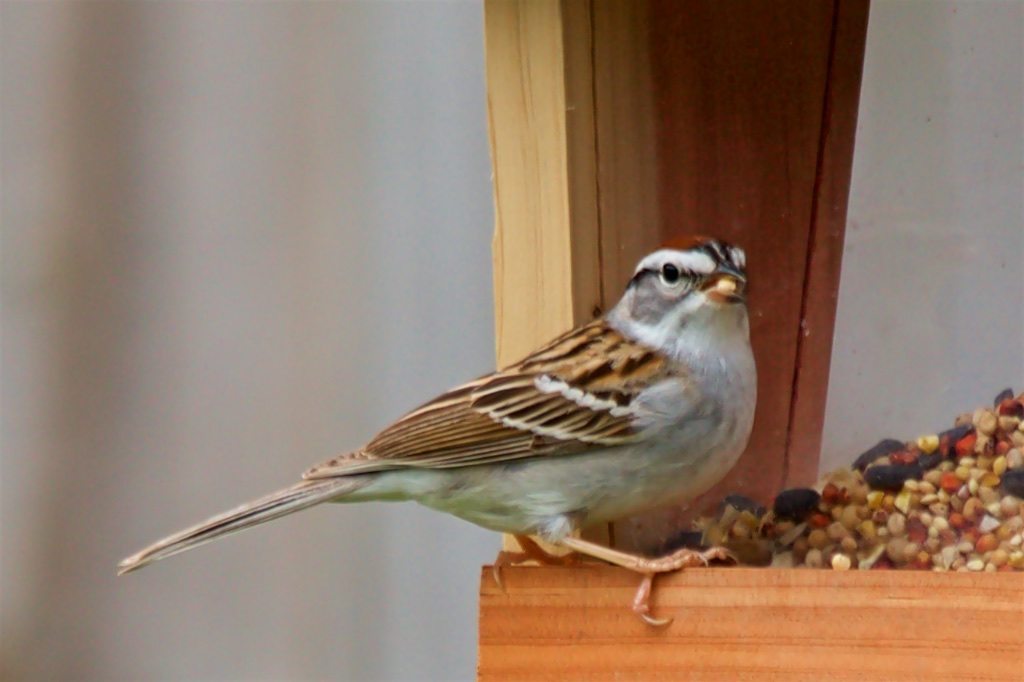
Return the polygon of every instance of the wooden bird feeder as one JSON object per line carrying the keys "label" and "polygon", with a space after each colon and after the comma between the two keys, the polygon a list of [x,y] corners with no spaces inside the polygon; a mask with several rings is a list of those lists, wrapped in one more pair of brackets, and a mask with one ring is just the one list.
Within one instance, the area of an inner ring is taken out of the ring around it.
{"label": "wooden bird feeder", "polygon": [[[495,189],[494,271],[498,361],[501,366],[615,303],[640,256],[679,235],[709,234],[733,241],[747,249],[751,282],[751,332],[759,373],[757,416],[747,453],[726,481],[705,499],[736,491],[766,502],[782,488],[813,483],[817,474],[868,14],[868,0],[761,2],[710,0],[485,0],[485,32],[489,125]],[[656,613],[675,616],[675,623],[660,631],[644,626],[628,609],[637,577],[618,568],[587,564],[576,567],[518,567],[504,569],[505,593],[497,588],[485,567],[481,582],[478,677],[503,680],[628,679],[1024,679],[1024,575],[712,568],[658,577],[653,603]]]}

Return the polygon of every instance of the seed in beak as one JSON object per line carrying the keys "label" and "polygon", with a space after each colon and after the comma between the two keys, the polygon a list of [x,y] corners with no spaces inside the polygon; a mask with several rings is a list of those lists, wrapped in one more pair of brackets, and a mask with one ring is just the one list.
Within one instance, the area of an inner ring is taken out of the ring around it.
{"label": "seed in beak", "polygon": [[707,296],[712,300],[721,304],[739,302],[744,299],[744,281],[729,274],[719,273],[706,283],[704,289]]}
{"label": "seed in beak", "polygon": [[736,279],[730,277],[720,277],[714,285],[714,290],[721,295],[726,297],[730,297],[736,294],[738,288]]}

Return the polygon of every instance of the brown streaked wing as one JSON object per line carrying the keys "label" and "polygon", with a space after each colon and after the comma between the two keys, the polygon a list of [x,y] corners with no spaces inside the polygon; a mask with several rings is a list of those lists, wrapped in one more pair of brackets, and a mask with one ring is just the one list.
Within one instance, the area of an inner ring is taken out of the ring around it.
{"label": "brown streaked wing", "polygon": [[[634,415],[630,410],[631,401],[643,387],[670,374],[668,364],[661,355],[624,337],[599,320],[561,336],[513,366],[455,388],[415,410],[382,431],[360,451],[337,457],[307,471],[305,478],[318,478],[406,467],[450,468],[539,456],[568,454],[593,447],[618,445],[640,439],[644,435],[634,427]],[[543,376],[547,392],[538,388],[537,380]]]}

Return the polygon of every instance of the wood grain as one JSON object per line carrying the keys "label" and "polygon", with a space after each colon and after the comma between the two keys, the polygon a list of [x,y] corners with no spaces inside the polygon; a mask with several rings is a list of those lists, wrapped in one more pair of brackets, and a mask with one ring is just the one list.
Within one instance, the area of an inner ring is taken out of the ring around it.
{"label": "wood grain", "polygon": [[481,578],[479,680],[878,680],[901,679],[954,680],[1024,680],[1024,573],[983,574],[875,571],[832,571],[718,568],[685,571],[659,578],[654,591],[655,614],[676,617],[671,626],[657,631],[641,623],[628,608],[637,584],[637,576],[615,567],[587,566],[576,568],[512,568],[503,573],[507,591],[498,590],[486,569]]}
{"label": "wood grain", "polygon": [[786,454],[787,470],[784,474],[782,485],[802,484],[815,474],[820,453],[834,330],[856,131],[856,127],[869,9],[869,0],[837,0],[833,18],[833,44],[831,48],[820,137],[816,184],[814,190],[802,310]]}
{"label": "wood grain", "polygon": [[663,238],[657,197],[658,177],[656,127],[649,33],[650,10],[647,2],[596,2],[592,8],[595,116],[603,303],[605,310],[616,303],[640,259],[661,245]]}
{"label": "wood grain", "polygon": [[759,375],[755,427],[745,456],[709,499],[720,499],[724,492],[742,492],[765,502],[782,487],[789,469],[807,484],[817,475],[817,459],[804,463],[788,461],[786,452],[815,182],[832,28],[832,3],[751,3],[688,1],[684,13],[675,2],[653,2],[652,38],[659,130],[659,202],[665,235],[712,233],[742,245],[747,250],[750,292],[751,333]]}
{"label": "wood grain", "polygon": [[566,11],[576,19],[563,24],[563,3],[522,0],[489,0],[485,6],[486,69],[490,144],[495,188],[494,278],[496,339],[499,367],[518,360],[540,344],[588,319],[600,302],[595,153],[591,86],[588,3],[566,2]]}

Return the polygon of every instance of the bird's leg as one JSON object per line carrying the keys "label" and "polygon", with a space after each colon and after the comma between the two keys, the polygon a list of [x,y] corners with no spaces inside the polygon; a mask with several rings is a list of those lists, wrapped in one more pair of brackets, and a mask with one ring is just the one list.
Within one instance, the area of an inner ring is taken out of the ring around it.
{"label": "bird's leg", "polygon": [[615,565],[640,573],[643,577],[633,601],[633,611],[648,624],[655,626],[663,626],[670,623],[672,619],[657,619],[650,615],[649,601],[655,575],[696,566],[707,566],[711,560],[735,560],[731,553],[723,547],[714,547],[701,551],[684,548],[660,557],[650,558],[621,551],[578,538],[569,537],[561,540],[560,544],[578,553],[594,557]]}
{"label": "bird's leg", "polygon": [[572,552],[562,555],[549,553],[528,535],[515,535],[514,537],[530,560],[534,560],[543,565],[569,566],[578,563],[580,559],[576,552]]}
{"label": "bird's leg", "polygon": [[580,559],[575,552],[565,555],[556,555],[548,552],[527,535],[513,535],[521,550],[517,553],[504,550],[500,551],[492,567],[492,575],[497,585],[504,591],[504,587],[501,577],[501,570],[504,566],[520,564],[532,560],[542,565],[551,565],[566,566],[576,564]]}

